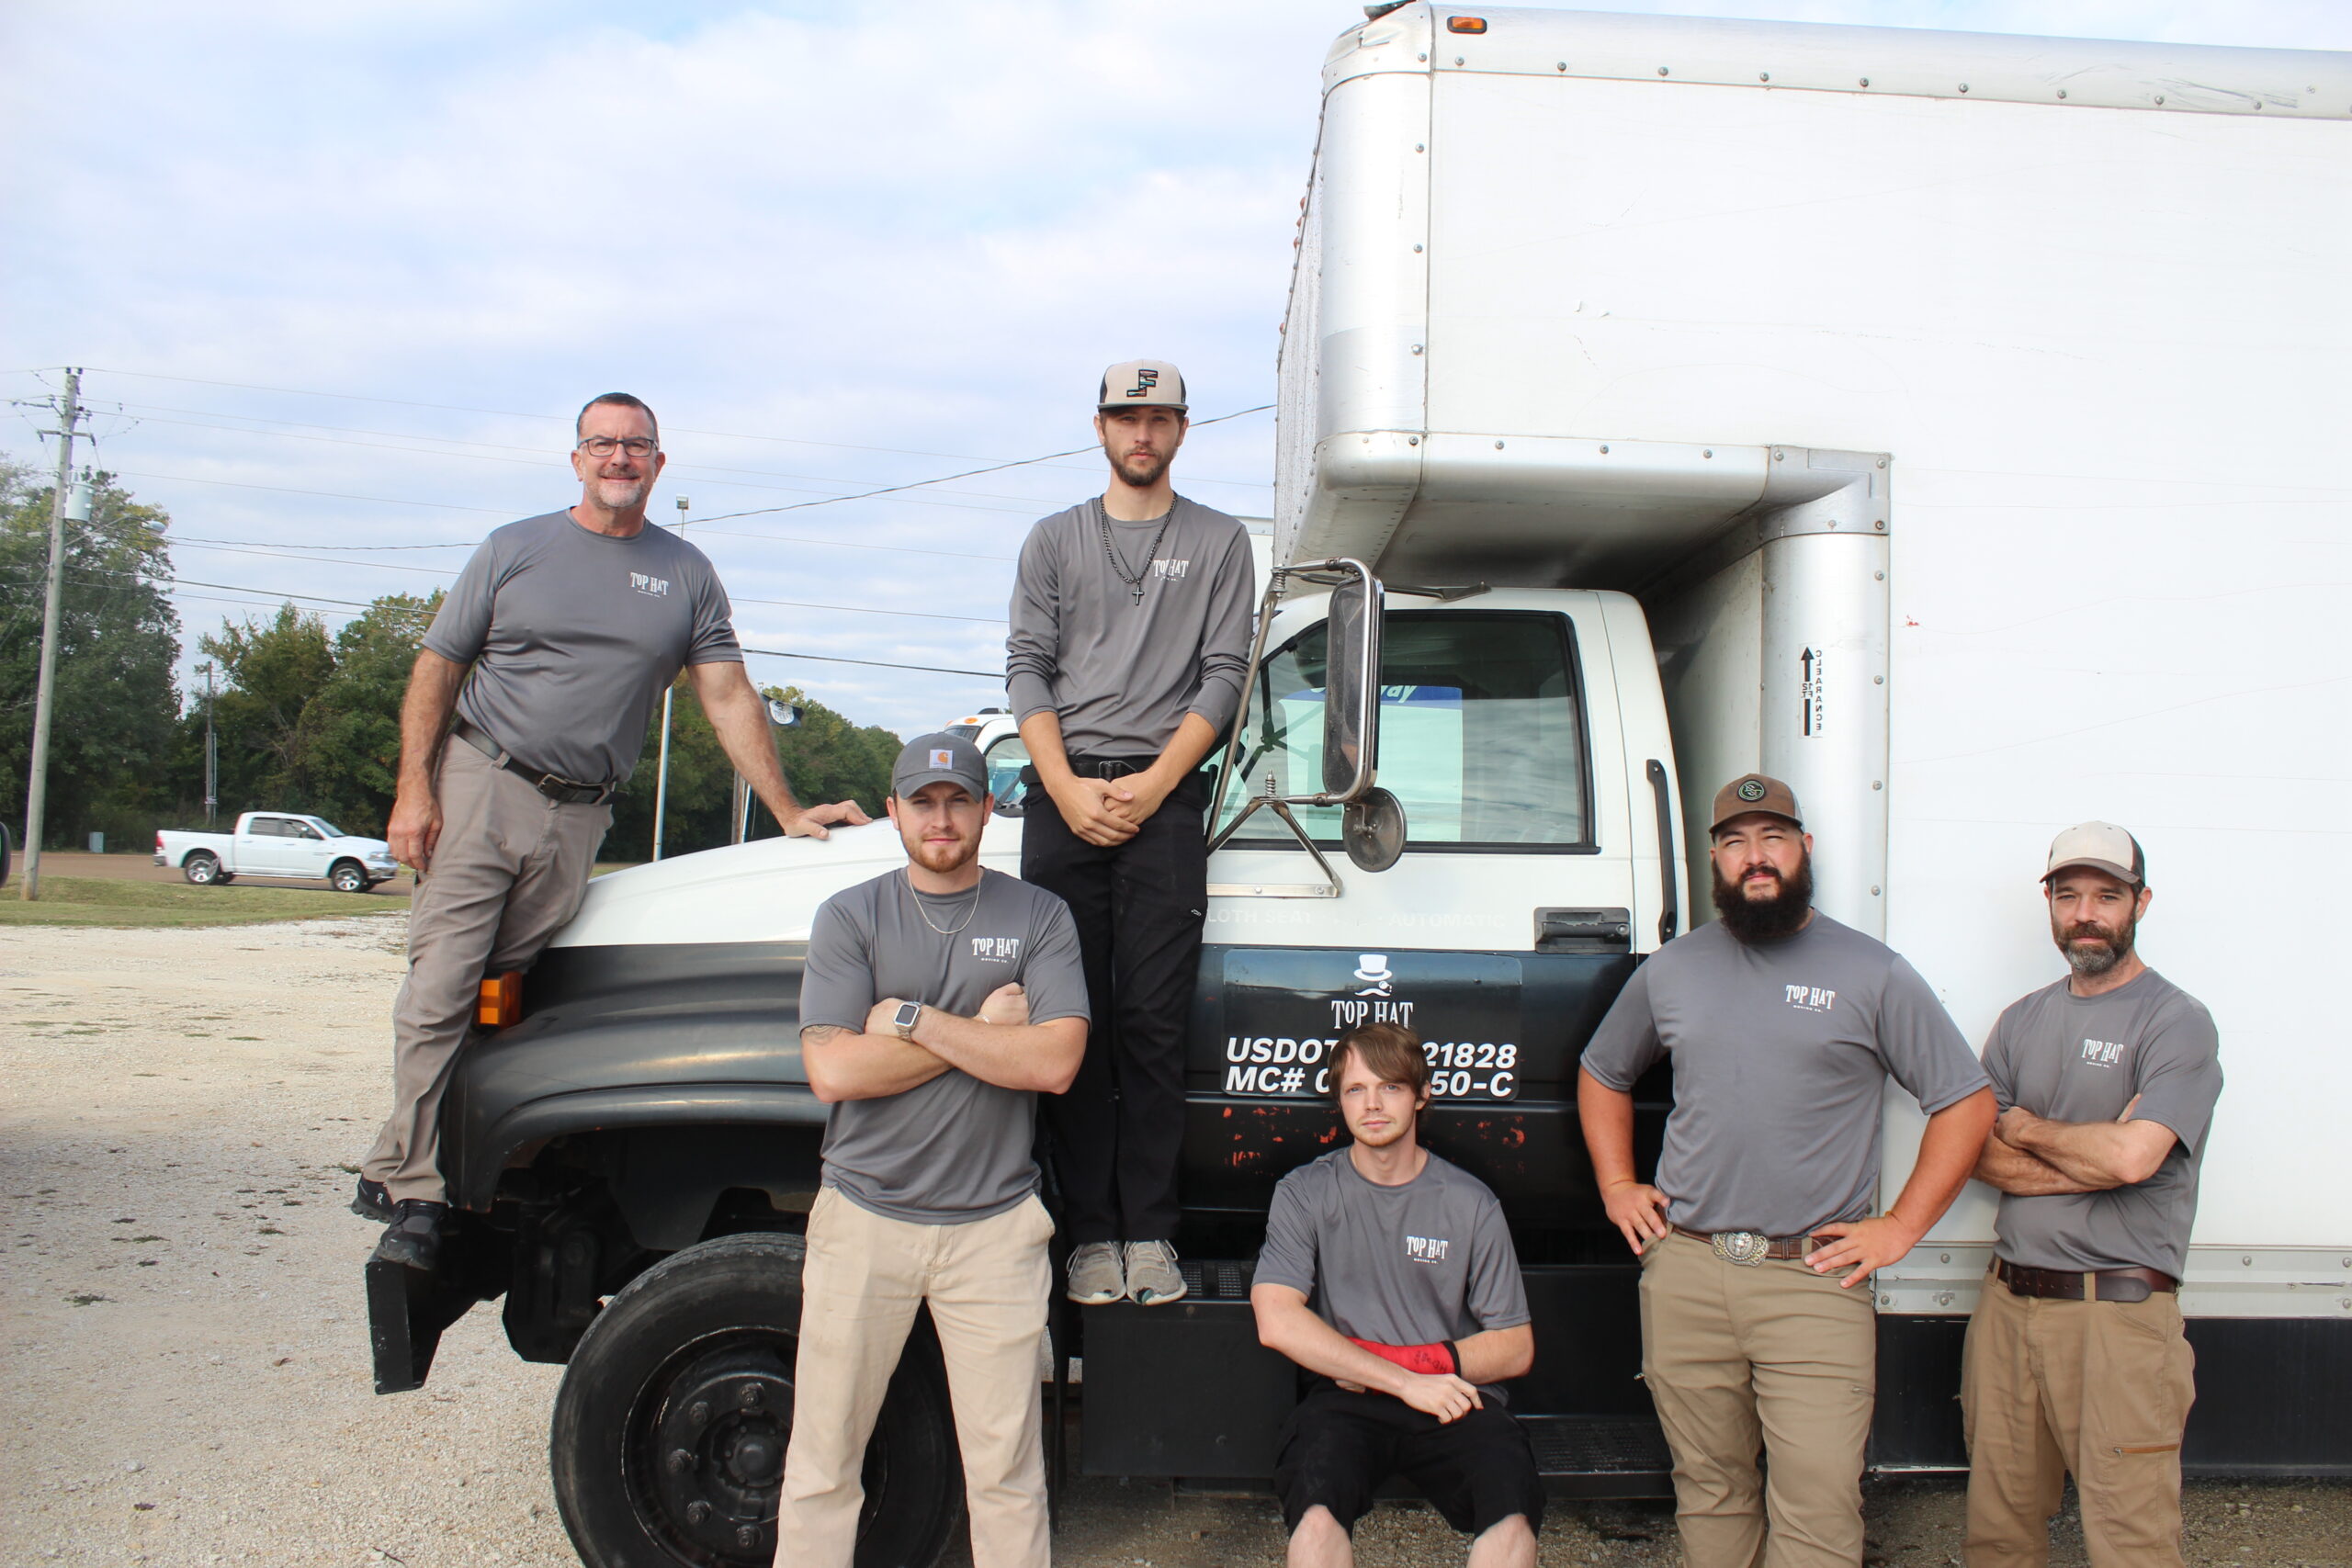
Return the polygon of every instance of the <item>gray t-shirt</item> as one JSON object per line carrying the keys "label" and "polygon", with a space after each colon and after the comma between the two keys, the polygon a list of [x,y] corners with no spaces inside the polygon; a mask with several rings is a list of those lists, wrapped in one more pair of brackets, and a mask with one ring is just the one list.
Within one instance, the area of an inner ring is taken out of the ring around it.
{"label": "gray t-shirt", "polygon": [[[862,1031],[872,1007],[885,997],[919,1001],[957,1016],[974,1017],[990,993],[1010,983],[1024,987],[1032,1024],[1090,1015],[1075,923],[1061,898],[1003,874],[985,869],[977,888],[948,897],[918,893],[901,869],[843,890],[823,903],[814,920],[800,991],[798,1024]],[[927,1082],[894,1096],[834,1103],[822,1145],[823,1182],[871,1212],[921,1224],[958,1224],[986,1219],[1013,1208],[1037,1188],[1032,1154],[1035,1094],[996,1086],[953,1067]]]}
{"label": "gray t-shirt", "polygon": [[426,633],[423,646],[454,662],[474,666],[456,702],[458,714],[528,765],[582,783],[626,782],[637,763],[653,706],[684,666],[711,662],[742,662],[727,597],[710,563],[697,548],[650,524],[628,540],[595,533],[557,511],[499,527],[472,554]]}
{"label": "gray t-shirt", "polygon": [[2001,1108],[2020,1106],[2039,1116],[2068,1122],[2114,1122],[2136,1095],[2133,1119],[2157,1122],[2174,1132],[2177,1141],[2155,1173],[2142,1182],[2096,1193],[2001,1197],[1996,1222],[1997,1256],[2020,1266],[2072,1271],[2143,1266],[2177,1277],[2184,1269],[2206,1135],[2222,1083],[2216,1027],[2203,1005],[2152,970],[2096,998],[2075,997],[2064,980],[2028,995],[2003,1011],[1987,1043],[1984,1062]]}
{"label": "gray t-shirt", "polygon": [[1074,756],[1155,757],[1173,736],[1188,712],[1199,713],[1223,736],[1238,712],[1250,647],[1255,585],[1247,532],[1237,519],[1179,497],[1157,553],[1151,549],[1161,522],[1109,522],[1112,539],[1129,572],[1141,571],[1142,599],[1114,571],[1102,542],[1101,502],[1091,501],[1040,520],[1023,545],[1010,611],[1006,682],[1017,723],[1043,710],[1058,714],[1066,749]]}
{"label": "gray t-shirt", "polygon": [[1984,1072],[1922,977],[1892,949],[1816,911],[1806,929],[1782,941],[1748,946],[1713,921],[1668,943],[1636,970],[1587,1046],[1581,1064],[1605,1087],[1627,1091],[1646,1068],[1670,1054],[1675,1096],[1657,1175],[1672,1223],[1704,1233],[1746,1229],[1785,1239],[1869,1213],[1879,1173],[1883,1082],[1890,1073],[1931,1114],[1987,1086]]}
{"label": "gray t-shirt", "polygon": [[1457,1340],[1478,1332],[1524,1325],[1532,1320],[1515,1251],[1498,1201],[1483,1182],[1433,1154],[1413,1181],[1392,1187],[1373,1183],[1355,1169],[1349,1147],[1343,1146],[1290,1172],[1277,1187],[1253,1281],[1291,1286],[1308,1296],[1314,1310],[1341,1334],[1385,1345],[1403,1346]]}

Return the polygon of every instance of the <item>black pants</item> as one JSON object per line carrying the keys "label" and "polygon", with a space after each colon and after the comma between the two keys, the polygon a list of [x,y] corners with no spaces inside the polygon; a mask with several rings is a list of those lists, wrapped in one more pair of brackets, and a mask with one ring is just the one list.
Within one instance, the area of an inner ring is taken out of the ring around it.
{"label": "black pants", "polygon": [[1180,784],[1131,840],[1114,848],[1091,845],[1073,833],[1042,787],[1030,790],[1023,836],[1022,878],[1065,899],[1079,931],[1092,1021],[1081,1066],[1069,1092],[1043,1100],[1044,1118],[1066,1206],[1067,1234],[1072,1242],[1172,1240],[1178,1218],[1177,1169],[1182,1132],[1184,1035],[1199,964],[1205,908],[1204,783],[1196,773]]}
{"label": "black pants", "polygon": [[1311,1507],[1320,1504],[1348,1531],[1372,1506],[1378,1489],[1391,1475],[1402,1475],[1414,1485],[1457,1531],[1476,1537],[1518,1513],[1540,1534],[1546,1498],[1528,1438],[1509,1412],[1491,1403],[1446,1425],[1385,1393],[1347,1392],[1323,1382],[1296,1406],[1283,1429],[1273,1481],[1287,1528],[1294,1532]]}

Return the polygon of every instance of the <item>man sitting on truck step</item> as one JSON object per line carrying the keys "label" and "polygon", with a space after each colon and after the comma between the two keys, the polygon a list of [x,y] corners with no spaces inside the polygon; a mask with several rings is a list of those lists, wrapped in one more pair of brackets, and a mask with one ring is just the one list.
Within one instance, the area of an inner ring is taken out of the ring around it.
{"label": "man sitting on truck step", "polygon": [[1330,1061],[1330,1089],[1352,1142],[1289,1173],[1276,1190],[1250,1294],[1261,1339],[1317,1379],[1284,1426],[1273,1482],[1291,1533],[1287,1560],[1294,1568],[1342,1568],[1352,1562],[1351,1529],[1389,1476],[1406,1475],[1456,1529],[1473,1536],[1471,1568],[1532,1568],[1545,1497],[1528,1438],[1506,1410],[1499,1382],[1526,1374],[1534,1359],[1532,1319],[1512,1241],[1497,1198],[1482,1182],[1419,1145],[1418,1115],[1428,1104],[1429,1067],[1419,1036],[1397,1024],[1360,1024],[1339,1038]]}
{"label": "man sitting on truck step", "polygon": [[397,797],[386,834],[392,854],[418,873],[407,932],[409,970],[393,1008],[393,1109],[362,1168],[354,1211],[389,1223],[375,1256],[429,1272],[438,1265],[447,1201],[436,1153],[440,1101],[475,1013],[484,974],[525,969],[577,910],[611,814],[608,803],[633,772],[657,697],[684,668],[729,759],[788,834],[825,837],[824,824],[868,820],[854,802],[800,808],[783,777],[763,702],[745,674],[726,595],[707,558],[680,538],[646,522],[647,497],[665,461],[653,412],[634,395],[610,392],[590,401],[577,417],[571,463],[582,489],[577,505],[496,528],[470,558],[426,633],[403,699]]}
{"label": "man sitting on truck step", "polygon": [[978,864],[980,834],[992,807],[983,759],[967,739],[941,732],[910,741],[895,763],[889,812],[906,846],[907,865],[831,897],[816,913],[798,999],[802,1053],[810,1087],[831,1106],[823,1144],[821,1188],[808,1218],[791,1430],[778,1526],[777,1568],[850,1568],[856,1542],[865,1448],[917,1310],[927,1302],[944,1356],[963,1462],[974,1568],[1036,1568],[1049,1561],[1038,1369],[1053,1276],[1046,1248],[1055,1226],[1039,1199],[1033,1152],[1036,1096],[1067,1089],[1084,1053],[1089,1008],[1078,935],[1069,911],[1056,896]]}
{"label": "man sitting on truck step", "polygon": [[[1996,1111],[1984,1071],[1929,987],[1899,954],[1812,908],[1811,847],[1793,793],[1781,781],[1751,773],[1723,786],[1711,815],[1715,920],[1670,942],[1636,969],[1586,1048],[1579,1077],[1578,1115],[1607,1213],[1639,1258],[1645,1376],[1671,1451],[1684,1557],[1690,1568],[1860,1568],[1864,1547],[1860,1485],[1876,1382],[1872,1272],[1903,1258],[1944,1212],[1970,1175]],[[1883,1214],[1869,1214],[1880,1176],[1883,1085],[1890,1073],[1929,1113],[1919,1154],[1901,1193]],[[1654,1186],[1635,1179],[1632,1087],[1659,1059],[1671,1060],[1674,1093]],[[1769,1457],[1769,1481],[1758,1479],[1758,1449]]]}
{"label": "man sitting on truck step", "polygon": [[1078,921],[1095,1027],[1076,1084],[1044,1108],[1073,1249],[1067,1294],[1080,1303],[1174,1302],[1187,1292],[1173,1252],[1183,1110],[1183,1037],[1200,959],[1206,897],[1203,761],[1233,724],[1246,668],[1255,586],[1248,537],[1238,520],[1175,495],[1167,474],[1188,428],[1184,380],[1172,364],[1141,360],[1111,367],[1101,382],[1095,427],[1112,470],[1104,495],[1039,521],[1023,547],[1010,608],[1008,691],[1030,759],[1021,875],[1067,900]]}
{"label": "man sitting on truck step", "polygon": [[2147,966],[2136,952],[2136,929],[2151,900],[2141,844],[2121,827],[2091,821],[2063,831],[2052,846],[2043,880],[2052,935],[2072,973],[2011,1005],[1996,1023],[1984,1057],[2002,1114],[1984,1145],[1975,1175],[1999,1190],[1994,1262],[1966,1333],[1962,1398],[1971,1459],[1965,1559],[1970,1568],[2041,1568],[2049,1557],[2048,1522],[2074,1474],[2091,1568],[2180,1568],[2180,1448],[2195,1382],[2178,1303],[2207,1133],[2222,1085],[2216,1028],[2207,1008]]}

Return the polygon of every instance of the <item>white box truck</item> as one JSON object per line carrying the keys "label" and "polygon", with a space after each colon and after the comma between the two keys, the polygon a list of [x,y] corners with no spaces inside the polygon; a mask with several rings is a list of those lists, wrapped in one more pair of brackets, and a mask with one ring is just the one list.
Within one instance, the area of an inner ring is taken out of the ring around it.
{"label": "white box truck", "polygon": [[[1817,841],[1818,903],[1909,955],[1979,1040],[2005,1003],[2060,974],[2036,880],[2053,830],[2098,816],[2140,834],[2156,892],[2143,950],[2220,1021],[2226,1071],[2184,1292],[2201,1385],[2184,1458],[2191,1472],[2352,1475],[2352,1157],[2340,1130],[2352,1065],[2325,984],[2340,939],[2332,897],[2352,668],[2333,608],[2352,576],[2352,490],[2343,481],[2352,276],[2352,56],[1408,5],[1350,28],[1333,46],[1281,357],[1275,563],[1284,568],[1217,793],[1208,945],[1192,1010],[1183,1180],[1187,1302],[1060,1314],[1056,1344],[1084,1355],[1079,1463],[1090,1472],[1262,1483],[1295,1380],[1254,1338],[1246,1289],[1272,1184],[1338,1135],[1317,1088],[1330,1038],[1364,1016],[1409,1021],[1438,1067],[1427,1139],[1500,1193],[1524,1263],[1539,1350],[1513,1397],[1547,1472],[1585,1493],[1662,1492],[1667,1462],[1639,1382],[1634,1262],[1600,1213],[1574,1116],[1577,1055],[1627,974],[1704,912],[1703,807],[1720,782],[1758,766],[1794,784]],[[789,1409],[800,1241],[824,1113],[801,1074],[792,1021],[809,919],[825,896],[899,862],[896,837],[877,827],[687,856],[603,879],[526,984],[524,1018],[470,1051],[453,1083],[443,1158],[462,1220],[444,1277],[370,1273],[379,1388],[416,1387],[442,1324],[502,1291],[517,1350],[570,1364],[554,1425],[557,1495],[587,1562],[763,1562]],[[1879,1471],[1958,1468],[1957,1351],[1990,1244],[1991,1197],[1972,1190],[1914,1255],[1880,1274]],[[928,1562],[959,1506],[938,1359],[918,1337],[875,1441],[863,1561]],[[1899,1090],[1886,1106],[1888,1191],[1909,1170],[1921,1117]],[[1661,1071],[1637,1089],[1637,1151],[1654,1160],[1671,1088]],[[989,863],[1017,868],[1018,818],[988,836]],[[1376,575],[1381,615],[1343,613]]]}

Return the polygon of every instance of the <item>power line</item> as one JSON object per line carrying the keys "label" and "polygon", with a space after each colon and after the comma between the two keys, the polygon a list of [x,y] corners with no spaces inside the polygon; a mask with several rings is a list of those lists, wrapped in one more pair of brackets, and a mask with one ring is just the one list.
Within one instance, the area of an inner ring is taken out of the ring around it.
{"label": "power line", "polygon": [[741,651],[770,657],[812,660],[962,675],[991,680],[1002,680],[1003,671],[976,671],[889,661],[856,659],[760,649],[744,646]]}
{"label": "power line", "polygon": [[[107,368],[105,374],[243,390],[263,391],[285,395],[316,397],[447,412],[456,412],[555,423],[571,423],[567,416],[513,411],[504,411],[311,389],[288,388]],[[716,431],[673,425],[678,433],[720,438],[808,446],[887,454],[939,457],[949,460],[970,461],[972,456],[788,437]],[[1216,479],[1204,481],[1262,489],[1267,487],[1263,482]],[[40,376],[43,372],[35,368],[12,373]],[[1090,447],[1055,456],[1072,456],[1093,450]],[[1051,459],[1040,458],[1030,461],[1044,462]],[[300,423],[271,421],[267,423]]]}

